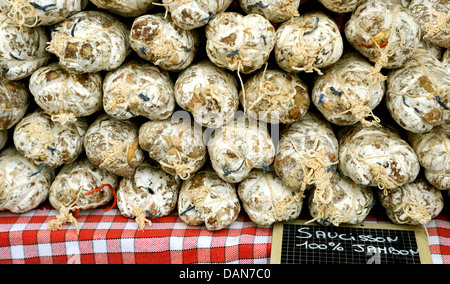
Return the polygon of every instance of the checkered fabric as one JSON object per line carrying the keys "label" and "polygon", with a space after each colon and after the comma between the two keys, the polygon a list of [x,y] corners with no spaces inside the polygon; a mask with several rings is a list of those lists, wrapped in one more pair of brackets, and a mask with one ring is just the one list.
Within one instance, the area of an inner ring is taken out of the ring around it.
{"label": "checkered fabric", "polygon": [[427,226],[428,231],[429,235],[429,242],[433,263],[438,264],[450,264],[450,221],[448,215],[441,214],[439,217],[431,221]]}
{"label": "checkered fabric", "polygon": [[[139,230],[134,220],[123,217],[116,208],[108,212],[98,209],[79,212],[78,220],[80,232],[78,236],[74,224],[66,225],[59,231],[51,231],[47,229],[47,222],[54,219],[58,212],[45,206],[20,215],[7,212],[0,212],[0,264],[21,263],[41,263],[50,264],[75,263],[118,264],[146,264],[150,263],[167,264],[219,263],[240,264],[269,264],[272,235],[272,228],[263,228],[254,224],[245,214],[241,214],[237,220],[226,229],[215,232],[207,231],[204,227],[188,226],[175,214],[153,220],[152,226],[146,226],[144,231]],[[447,213],[444,213],[428,224],[429,240],[434,264],[450,264],[450,221]],[[384,222],[384,219],[369,215],[365,222]]]}
{"label": "checkered fabric", "polygon": [[59,264],[63,263],[130,264],[156,263],[161,264],[222,263],[240,263],[249,264],[268,263],[270,258],[271,240],[272,233],[270,228],[262,228],[255,225],[245,215],[241,215],[235,222],[226,229],[215,232],[211,232],[200,226],[187,226],[176,214],[152,220],[152,227],[147,225],[143,231],[139,230],[134,220],[122,217],[117,208],[105,213],[102,209],[80,211],[77,221],[81,231],[78,236],[75,226],[71,224],[64,225],[63,230],[51,231],[47,229],[47,222],[55,218],[58,211],[44,208],[18,215],[6,212],[0,212],[0,263],[32,263]]}

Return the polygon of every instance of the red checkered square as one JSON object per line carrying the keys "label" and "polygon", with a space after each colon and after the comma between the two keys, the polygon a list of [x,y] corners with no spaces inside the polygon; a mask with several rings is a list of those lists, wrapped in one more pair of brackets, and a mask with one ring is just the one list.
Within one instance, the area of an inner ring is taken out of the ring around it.
{"label": "red checkered square", "polygon": [[23,236],[22,234],[23,241],[23,245],[28,245],[33,246],[31,245],[37,244],[37,232],[34,230],[29,231],[27,227],[27,230],[23,231]]}
{"label": "red checkered square", "polygon": [[191,262],[189,262],[183,258],[183,256],[184,252],[180,250],[171,250],[170,253],[169,261],[168,262],[172,264],[188,264]]}
{"label": "red checkered square", "polygon": [[225,247],[216,247],[211,249],[211,257],[210,261],[206,261],[206,263],[225,263],[227,262],[226,255],[227,248]]}
{"label": "red checkered square", "polygon": [[204,248],[201,248],[197,249],[197,259],[198,263],[211,263],[212,259],[212,255],[213,251],[212,249]]}
{"label": "red checkered square", "polygon": [[0,244],[0,263],[3,264],[10,263],[11,258],[12,260],[11,251],[9,245],[4,246],[3,244]]}

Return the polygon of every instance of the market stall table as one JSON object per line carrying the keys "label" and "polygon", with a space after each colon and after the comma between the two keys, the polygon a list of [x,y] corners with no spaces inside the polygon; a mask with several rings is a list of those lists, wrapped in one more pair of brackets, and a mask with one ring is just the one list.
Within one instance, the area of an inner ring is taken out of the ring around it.
{"label": "market stall table", "polygon": [[[117,207],[105,213],[103,209],[80,211],[77,219],[80,229],[79,236],[73,224],[66,224],[60,231],[50,231],[47,227],[47,222],[54,219],[59,212],[44,204],[38,209],[19,215],[5,211],[0,213],[0,264],[32,263],[51,264],[79,263],[84,264],[92,263],[101,264],[146,264],[150,263],[167,264],[221,263],[234,264],[270,264],[272,228],[265,228],[255,225],[245,213],[241,213],[236,221],[227,228],[219,231],[211,232],[200,226],[188,226],[174,213],[168,216],[152,219],[152,226],[147,225],[143,231],[139,230],[134,220],[122,216]],[[434,264],[450,264],[450,221],[448,211],[446,207],[441,214],[427,225],[431,254]],[[365,222],[390,222],[382,215],[372,214],[367,217]],[[302,214],[299,218],[309,218]]]}

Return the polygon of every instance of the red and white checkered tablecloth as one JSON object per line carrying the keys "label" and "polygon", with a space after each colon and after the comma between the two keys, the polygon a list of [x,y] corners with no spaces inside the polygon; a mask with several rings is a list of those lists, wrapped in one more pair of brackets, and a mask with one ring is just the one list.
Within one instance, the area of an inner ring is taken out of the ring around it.
{"label": "red and white checkered tablecloth", "polygon": [[429,235],[429,242],[433,263],[438,264],[450,264],[450,222],[448,214],[442,214],[437,218],[431,221],[427,226],[428,231]]}
{"label": "red and white checkered tablecloth", "polygon": [[47,222],[55,218],[57,211],[44,208],[18,215],[7,212],[0,212],[0,263],[57,263],[135,264],[145,263],[174,264],[209,263],[268,263],[270,258],[271,240],[272,232],[270,228],[261,228],[252,223],[245,215],[241,215],[235,222],[226,229],[215,232],[208,231],[202,227],[188,226],[176,214],[152,220],[152,226],[146,226],[144,231],[139,230],[134,220],[122,217],[117,208],[105,213],[102,209],[81,211],[77,219],[80,230],[79,236],[74,225],[64,225],[63,230],[51,231],[47,229]]}
{"label": "red and white checkered tablecloth", "polygon": [[[23,263],[56,263],[137,264],[149,263],[168,264],[216,263],[241,264],[269,264],[273,229],[256,226],[244,213],[226,229],[215,232],[207,231],[204,227],[188,226],[175,214],[165,217],[154,219],[151,227],[147,226],[144,231],[139,230],[134,220],[122,217],[117,208],[105,213],[103,209],[84,211],[79,212],[78,220],[80,231],[79,236],[74,225],[64,225],[63,230],[51,231],[47,229],[47,222],[55,218],[58,212],[45,206],[20,215],[4,211],[0,213],[0,264]],[[428,224],[429,240],[433,261],[437,264],[450,264],[450,222],[448,213],[443,213]],[[381,222],[386,221],[369,215],[366,222]]]}

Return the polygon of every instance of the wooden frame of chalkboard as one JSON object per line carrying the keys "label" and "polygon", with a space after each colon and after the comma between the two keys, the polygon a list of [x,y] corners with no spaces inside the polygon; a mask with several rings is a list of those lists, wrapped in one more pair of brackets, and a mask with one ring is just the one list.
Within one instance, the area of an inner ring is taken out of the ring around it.
{"label": "wooden frame of chalkboard", "polygon": [[432,260],[428,240],[428,235],[425,228],[418,226],[372,223],[364,223],[356,225],[324,226],[316,223],[299,220],[288,222],[282,222],[274,224],[273,231],[270,264],[277,264],[431,264]]}

